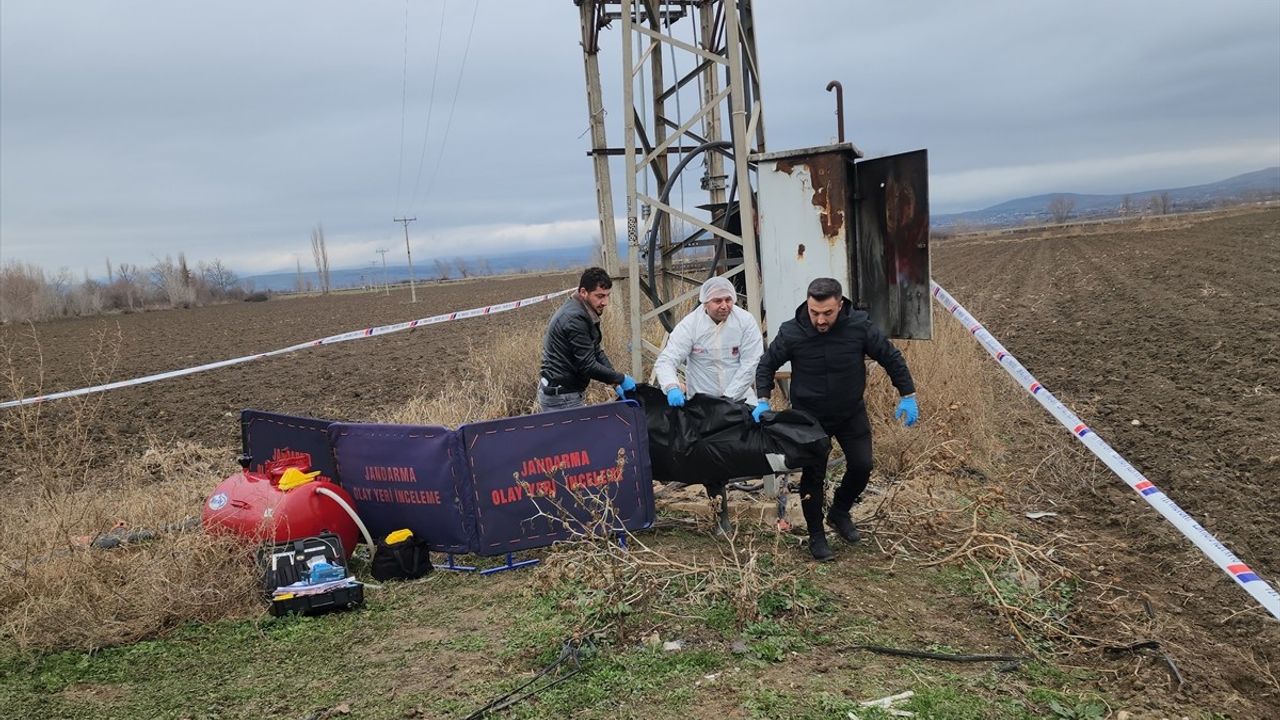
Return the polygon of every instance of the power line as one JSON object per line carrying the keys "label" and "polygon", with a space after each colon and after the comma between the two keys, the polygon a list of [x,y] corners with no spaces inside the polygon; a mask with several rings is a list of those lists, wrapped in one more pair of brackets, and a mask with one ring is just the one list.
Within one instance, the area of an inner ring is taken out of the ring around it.
{"label": "power line", "polygon": [[405,133],[407,86],[408,33],[409,17],[409,0],[405,0],[404,29],[402,79],[402,98],[400,132],[400,141],[398,157],[397,185],[395,207],[400,208],[403,174],[404,145]]}
{"label": "power line", "polygon": [[431,120],[434,108],[434,96],[439,67],[440,53],[442,45],[442,40],[448,1],[443,1],[437,40],[437,47],[432,77],[427,120],[424,132],[424,136],[417,173],[411,198],[416,198],[418,193],[428,145]]}
{"label": "power line", "polygon": [[447,142],[457,104],[466,64],[478,13],[479,0],[476,0],[468,32],[452,99],[440,150],[422,202],[424,207],[431,196],[444,154],[448,147]]}

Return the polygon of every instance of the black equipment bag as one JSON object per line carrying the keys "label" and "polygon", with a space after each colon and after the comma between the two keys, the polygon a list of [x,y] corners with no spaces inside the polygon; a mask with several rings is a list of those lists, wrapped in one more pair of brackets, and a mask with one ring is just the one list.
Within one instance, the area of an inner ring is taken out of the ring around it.
{"label": "black equipment bag", "polygon": [[411,535],[408,539],[389,544],[386,538],[378,539],[371,565],[371,572],[374,578],[380,581],[399,579],[416,579],[424,576],[433,570],[430,555],[428,541]]}
{"label": "black equipment bag", "polygon": [[654,477],[662,481],[706,485],[709,492],[715,491],[733,478],[758,477],[787,469],[797,470],[824,460],[830,455],[831,440],[816,419],[801,410],[764,413],[760,424],[751,419],[752,407],[742,402],[704,395],[694,395],[680,408],[669,407],[664,392],[655,387],[641,383],[630,396],[640,402],[644,409],[648,428],[649,449]]}

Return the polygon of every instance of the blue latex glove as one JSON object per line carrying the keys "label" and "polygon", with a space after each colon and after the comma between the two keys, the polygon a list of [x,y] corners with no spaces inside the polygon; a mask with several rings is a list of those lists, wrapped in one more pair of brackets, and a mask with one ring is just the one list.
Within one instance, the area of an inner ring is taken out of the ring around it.
{"label": "blue latex glove", "polygon": [[762,414],[771,410],[768,400],[760,400],[753,410],[752,413],[752,417],[755,422],[760,423]]}
{"label": "blue latex glove", "polygon": [[919,415],[919,411],[917,402],[915,396],[911,396],[901,398],[895,410],[894,417],[902,420],[905,426],[910,427],[914,425],[918,421]]}
{"label": "blue latex glove", "polygon": [[625,393],[628,391],[634,390],[636,386],[636,381],[629,375],[624,375],[624,380],[615,388],[619,398],[625,399]]}
{"label": "blue latex glove", "polygon": [[668,404],[672,407],[684,407],[686,399],[684,394],[680,387],[676,386],[667,391],[666,396]]}

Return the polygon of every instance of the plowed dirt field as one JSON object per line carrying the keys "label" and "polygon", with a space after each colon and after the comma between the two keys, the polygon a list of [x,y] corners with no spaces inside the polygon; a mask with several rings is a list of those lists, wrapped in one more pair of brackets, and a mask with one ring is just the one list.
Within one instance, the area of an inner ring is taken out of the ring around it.
{"label": "plowed dirt field", "polygon": [[[1159,487],[1272,584],[1280,579],[1280,209],[1200,221],[1158,230],[1134,228],[1071,236],[961,238],[937,245],[934,277],[976,316],[1050,390]],[[1105,473],[1096,485],[1047,489],[1079,520],[1069,527],[1078,542],[1096,542],[1097,576],[1149,597],[1154,613],[1151,631],[1198,671],[1201,692],[1208,683],[1227,695],[1272,698],[1261,706],[1277,708],[1280,630],[1250,597],[1117,479]]]}
{"label": "plowed dirt field", "polygon": [[[153,433],[162,440],[180,438],[234,448],[239,434],[238,411],[248,407],[323,418],[361,420],[388,409],[418,391],[436,392],[452,379],[467,375],[471,348],[492,334],[529,322],[544,323],[562,300],[557,299],[506,313],[439,324],[388,335],[307,350],[189,376],[113,391],[103,396],[97,431],[105,444],[132,444]],[[424,285],[417,287],[418,303],[411,303],[408,288],[393,290],[389,297],[379,293],[347,293],[100,317],[42,323],[35,326],[43,362],[36,361],[28,326],[2,326],[0,336],[14,348],[18,369],[31,378],[43,367],[43,392],[54,392],[88,385],[86,353],[96,332],[119,337],[118,365],[110,380],[138,377],[266,351],[369,326],[388,324],[558,291],[577,282],[570,275],[543,275]],[[58,400],[46,406],[50,413],[66,412]],[[531,398],[535,380],[529,378]]]}

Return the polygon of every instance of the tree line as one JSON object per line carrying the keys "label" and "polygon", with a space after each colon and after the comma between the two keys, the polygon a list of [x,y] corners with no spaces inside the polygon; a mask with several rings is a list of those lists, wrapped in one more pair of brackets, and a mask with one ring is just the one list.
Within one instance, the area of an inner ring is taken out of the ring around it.
{"label": "tree line", "polygon": [[86,269],[81,279],[66,268],[51,273],[31,263],[11,261],[0,267],[0,322],[28,322],[122,311],[131,312],[147,309],[189,307],[244,298],[252,292],[220,259],[197,262],[193,268],[182,252],[175,257],[167,255],[149,267],[128,263],[114,264],[107,258],[105,279],[91,277]]}

